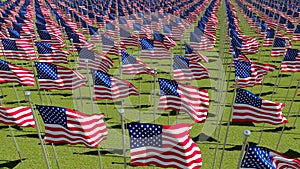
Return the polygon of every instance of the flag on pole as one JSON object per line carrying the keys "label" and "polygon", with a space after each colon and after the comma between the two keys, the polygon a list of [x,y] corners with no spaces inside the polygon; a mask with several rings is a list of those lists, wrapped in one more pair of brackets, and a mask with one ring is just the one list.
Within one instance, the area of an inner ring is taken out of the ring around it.
{"label": "flag on pole", "polygon": [[61,66],[60,66],[53,64],[41,62],[35,62],[35,64],[37,71],[38,82],[40,86],[40,89],[45,90],[72,90],[76,89],[85,85],[85,77],[78,72],[74,70]]}
{"label": "flag on pole", "polygon": [[174,80],[169,80],[161,78],[159,78],[158,81],[160,85],[160,102],[158,106],[159,111],[160,110],[171,110],[184,112],[188,113],[191,118],[196,122],[203,122],[206,120],[209,106],[209,100],[208,91],[206,90],[200,89],[193,86],[178,83]]}
{"label": "flag on pole", "polygon": [[168,49],[163,46],[156,47],[158,46],[156,45],[154,45],[154,40],[150,39],[140,38],[141,48],[142,46],[141,58],[156,59],[160,60],[163,59],[169,59],[171,58],[171,54],[168,50]]}
{"label": "flag on pole", "polygon": [[130,164],[136,166],[145,166],[153,164],[159,167],[166,168],[175,168],[180,169],[184,168],[193,169],[199,169],[202,165],[202,157],[201,152],[199,148],[192,140],[189,135],[190,131],[192,127],[192,124],[178,124],[171,126],[153,124],[143,123],[128,123],[128,129],[130,137],[130,153],[131,159]]}
{"label": "flag on pole", "polygon": [[300,167],[300,162],[298,159],[294,158],[290,158],[280,153],[270,149],[264,147],[256,146],[249,146],[246,153],[245,154],[241,164],[240,169],[246,169],[251,168],[251,169],[255,168],[260,169],[260,168],[273,169],[299,169]]}
{"label": "flag on pole", "polygon": [[201,60],[205,61],[207,64],[209,61],[209,59],[205,56],[201,54],[195,50],[188,44],[185,42],[184,41],[185,53],[185,57],[191,58],[190,59],[195,61],[198,62]]}
{"label": "flag on pole", "polygon": [[128,53],[123,50],[121,51],[122,59],[122,70],[123,74],[132,75],[147,74],[154,75],[154,70],[151,68],[147,67],[147,65],[139,59]]}
{"label": "flag on pole", "polygon": [[102,54],[96,53],[92,50],[89,50],[89,49],[85,47],[85,48],[76,47],[79,54],[79,58],[78,69],[86,69],[86,65],[85,60],[89,61],[88,62],[88,69],[93,70],[99,70],[103,72],[108,72],[111,67],[112,69],[113,64],[114,64],[112,60],[106,56]]}
{"label": "flag on pole", "polygon": [[48,43],[44,42],[37,42],[36,40],[35,44],[37,47],[37,51],[39,54],[39,60],[40,62],[55,63],[62,63],[67,64],[68,62],[67,58],[70,53],[66,51],[65,51],[52,47],[52,45]]}
{"label": "flag on pole", "polygon": [[286,47],[287,43],[286,45],[286,40],[283,38],[275,38],[271,52],[271,56],[275,57],[276,55],[276,57],[279,56],[283,56],[285,52]]}
{"label": "flag on pole", "polygon": [[33,71],[27,69],[10,63],[3,60],[0,60],[0,83],[14,82],[19,83],[26,86],[34,86],[34,76]]}
{"label": "flag on pole", "polygon": [[113,77],[106,73],[100,71],[94,70],[92,71],[94,83],[94,91],[95,99],[100,100],[105,99],[114,100],[122,98],[125,98],[131,95],[139,95],[139,94],[136,87],[128,81]]}
{"label": "flag on pole", "polygon": [[104,114],[95,114],[89,115],[73,110],[66,108],[54,106],[47,106],[37,105],[37,108],[40,113],[45,124],[45,136],[44,141],[49,142],[55,144],[63,144],[65,143],[74,145],[77,144],[83,144],[87,147],[92,148],[97,148],[101,141],[107,138],[108,130],[107,132],[106,126],[104,120]]}
{"label": "flag on pole", "polygon": [[276,125],[287,123],[289,121],[283,116],[282,111],[284,104],[270,101],[262,99],[250,92],[246,90],[242,89],[237,89],[236,99],[235,99],[233,115],[232,120],[232,122],[247,122],[262,123],[266,123]]}
{"label": "flag on pole", "polygon": [[190,59],[183,56],[175,56],[173,60],[174,60],[174,66],[173,64],[174,70],[174,79],[177,81],[185,81],[200,80],[205,78],[209,78],[210,75],[208,69],[199,63],[195,61],[191,61]]}
{"label": "flag on pole", "polygon": [[288,48],[286,52],[286,54],[284,60],[282,62],[281,67],[281,71],[284,72],[300,72],[300,53],[298,49],[294,49]]}
{"label": "flag on pole", "polygon": [[12,108],[1,106],[0,107],[0,123],[2,123],[8,125],[15,125],[15,124],[21,127],[35,127],[35,124],[31,109],[29,106],[25,107],[16,107]]}
{"label": "flag on pole", "polygon": [[31,40],[27,39],[6,39],[2,38],[1,41],[2,43],[1,50],[3,50],[3,52],[4,56],[8,59],[23,60],[36,60],[37,58],[35,54],[35,51]]}

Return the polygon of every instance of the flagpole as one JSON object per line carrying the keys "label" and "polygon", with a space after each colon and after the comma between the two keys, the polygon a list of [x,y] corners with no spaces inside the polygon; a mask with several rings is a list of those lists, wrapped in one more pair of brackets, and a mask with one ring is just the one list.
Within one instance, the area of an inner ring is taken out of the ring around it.
{"label": "flagpole", "polygon": [[[286,118],[289,119],[289,116],[291,112],[293,104],[294,104],[295,98],[297,94],[298,89],[300,84],[300,79],[298,79],[298,83],[296,89],[294,93],[293,98],[288,111],[287,116]],[[284,131],[285,128],[287,123],[285,123],[282,128],[282,131],[281,131],[279,139],[277,143],[276,148],[275,150],[277,151],[279,147]]]}
{"label": "flagpole", "polygon": [[156,109],[157,109],[156,104],[156,77],[157,79],[156,74],[156,72],[157,70],[155,66],[154,71],[154,87],[153,102],[153,110],[154,120],[154,124],[156,124],[156,112],[157,114]]}
{"label": "flagpole", "polygon": [[124,109],[122,108],[118,110],[120,111],[119,112],[121,116],[121,121],[122,137],[123,153],[124,169],[126,169],[127,165],[126,158],[126,143],[125,132],[125,128],[124,119],[125,121],[124,114]]}
{"label": "flagpole", "polygon": [[37,130],[39,139],[41,146],[45,161],[48,169],[50,169],[50,165],[48,159],[45,148],[44,143],[43,143],[40,131],[38,123],[38,121],[35,115],[34,110],[30,96],[30,93],[31,92],[27,91],[25,93],[26,98],[27,97],[29,104],[30,107],[32,112],[33,117],[35,122],[36,130]]}
{"label": "flagpole", "polygon": [[141,117],[142,119],[141,105],[141,79],[142,77],[140,73],[139,78],[139,91],[140,89],[139,98],[139,121],[140,123],[142,121]]}
{"label": "flagpole", "polygon": [[237,169],[240,169],[242,161],[243,155],[245,151],[246,146],[248,143],[247,142],[248,138],[251,134],[252,133],[248,130],[244,130],[244,139],[240,155],[238,163]]}
{"label": "flagpole", "polygon": [[300,112],[300,108],[299,108],[297,113],[296,118],[294,121],[293,126],[292,128],[296,128],[296,123],[299,117]]}
{"label": "flagpole", "polygon": [[222,169],[223,160],[224,156],[225,150],[226,145],[229,131],[230,123],[233,111],[233,107],[236,96],[236,92],[238,83],[238,78],[235,78],[235,86],[233,95],[231,104],[230,113],[228,117],[227,125],[226,128],[225,139],[223,145],[221,157],[220,161],[220,165],[219,169]]}

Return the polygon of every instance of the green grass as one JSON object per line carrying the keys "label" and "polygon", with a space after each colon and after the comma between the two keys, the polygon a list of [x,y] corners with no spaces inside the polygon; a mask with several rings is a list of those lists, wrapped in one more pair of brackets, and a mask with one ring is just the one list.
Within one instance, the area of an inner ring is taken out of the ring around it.
{"label": "green grass", "polygon": [[[192,85],[200,87],[208,87],[211,101],[209,113],[215,116],[207,119],[205,123],[194,124],[190,136],[196,141],[202,152],[203,160],[203,169],[208,169],[212,168],[214,157],[216,142],[208,140],[200,142],[198,139],[200,132],[217,139],[218,135],[214,135],[217,117],[224,113],[223,116],[219,141],[219,149],[217,150],[216,167],[219,166],[220,160],[226,128],[225,123],[227,122],[233,95],[232,88],[227,92],[226,103],[225,107],[218,108],[218,102],[220,99],[221,88],[220,83],[224,85],[225,90],[227,85],[224,81],[218,81],[224,74],[226,69],[226,65],[231,57],[226,51],[228,51],[228,46],[226,46],[224,56],[220,56],[219,46],[220,29],[223,25],[220,19],[217,34],[218,41],[214,50],[200,52],[210,58],[210,63],[203,63],[211,72],[212,78],[191,83]],[[8,127],[4,125],[0,125],[0,138],[1,142],[0,151],[0,167],[15,168],[46,168],[45,163],[37,135],[36,129],[25,128],[19,129],[14,127],[13,131],[16,137],[24,162],[18,163],[18,155],[15,149]],[[100,144],[102,163],[104,169],[116,168],[115,169],[123,168],[122,145],[122,138],[120,126],[120,117],[118,111],[120,107],[119,103],[115,101],[107,101],[95,101],[96,105],[96,113],[105,113],[107,118],[106,122],[109,133],[108,138]],[[82,97],[78,102],[74,101],[74,95],[79,96],[79,92],[77,89],[74,94],[70,91],[57,91],[57,90],[46,92],[47,96],[42,92],[43,103],[40,100],[37,89],[32,87],[23,87],[16,85],[17,92],[19,96],[22,106],[28,105],[24,95],[24,91],[31,91],[31,98],[34,104],[40,104],[60,106],[75,109],[82,110],[86,113],[91,114],[90,93],[88,86],[81,89]],[[139,96],[132,96],[124,100],[125,116],[127,122],[137,121],[153,123],[153,98],[148,94],[153,94],[153,85],[151,76],[147,75],[141,75],[141,89],[139,86],[138,76],[125,76],[124,74],[123,78],[129,80],[138,88],[142,94],[140,96],[142,105],[145,105],[141,109],[141,120],[139,109]],[[89,149],[81,145],[59,145],[55,147],[59,160],[60,168],[89,169],[99,168],[97,149]],[[236,168],[240,151],[240,146],[243,140],[243,131],[248,128],[252,133],[248,141],[257,143],[259,137],[262,124],[253,124],[256,126],[230,126],[229,132],[223,164],[223,169]],[[282,102],[286,101],[283,112],[286,116],[290,108],[297,81],[300,77],[300,74],[295,74],[293,82],[291,73],[280,73],[280,81],[278,91],[274,95],[271,101]],[[296,129],[285,131],[278,151],[283,153],[289,150],[300,152],[299,131],[300,124],[296,123]],[[156,122],[159,124],[165,124],[188,123],[193,123],[187,114],[181,112],[178,116],[172,115],[168,119],[168,111],[157,111],[157,117]],[[275,149],[280,134],[280,130],[276,130],[279,126],[266,125],[260,145]],[[2,101],[5,106],[19,106],[15,95],[12,84],[0,84],[4,94]],[[268,74],[265,78],[262,90],[262,97],[267,100],[271,99],[273,88],[272,84],[275,82],[279,69],[272,73]],[[260,62],[267,63],[270,53],[270,48],[262,48],[261,53],[247,56],[255,62],[260,57]],[[244,34],[254,37],[258,37],[242,17],[239,11],[237,14],[240,19],[239,25]],[[291,128],[300,105],[300,100],[297,96],[294,103],[291,108],[288,126]],[[56,168],[55,158],[50,144],[45,145],[51,167]],[[158,77],[163,78],[169,78],[170,74],[162,72],[169,72],[169,66],[157,66],[158,70]],[[168,64],[167,60],[157,61],[143,59],[150,67],[154,67],[154,64]],[[118,57],[113,57],[115,64],[114,68],[109,72],[113,75],[119,75],[118,68]],[[282,57],[272,58],[270,62],[280,67]],[[126,130],[127,156],[127,162],[130,162],[129,153],[129,140],[128,133]],[[247,89],[256,94],[260,94],[261,86],[257,86]],[[223,70],[218,72],[218,65],[224,63]],[[179,53],[183,52],[178,47],[174,47],[174,52]],[[300,43],[293,42],[293,48],[299,48]],[[40,116],[38,116],[42,130],[42,134],[44,134],[44,128],[41,122]],[[29,64],[17,63],[31,69]],[[221,13],[222,9],[219,9],[218,18],[225,14]],[[230,85],[233,84],[233,74],[231,74]],[[227,79],[229,68],[227,70],[225,78]],[[136,168],[154,168],[152,167],[135,167]],[[85,70],[80,70],[81,73],[86,74]],[[160,102],[157,95],[156,103]],[[288,88],[291,82],[291,89]],[[73,63],[68,66],[72,67]],[[157,82],[156,87],[159,87]]]}

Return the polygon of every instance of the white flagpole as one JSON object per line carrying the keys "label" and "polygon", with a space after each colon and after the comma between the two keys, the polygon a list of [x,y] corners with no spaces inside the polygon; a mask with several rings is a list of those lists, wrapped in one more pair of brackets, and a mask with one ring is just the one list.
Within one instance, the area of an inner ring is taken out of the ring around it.
{"label": "white flagpole", "polygon": [[157,69],[155,67],[154,69],[154,87],[153,102],[153,110],[154,122],[156,125],[156,112],[157,114],[156,109],[157,109],[156,104],[156,77],[157,79],[156,74]]}
{"label": "white flagpole", "polygon": [[241,164],[242,160],[245,150],[246,146],[248,143],[247,142],[248,138],[251,134],[252,133],[248,130],[244,130],[244,139],[240,155],[238,163],[237,169],[240,169]]}
{"label": "white flagpole", "polygon": [[27,92],[26,90],[25,95],[27,98],[29,102],[29,105],[31,109],[33,117],[35,122],[36,130],[37,130],[39,139],[41,146],[45,161],[48,169],[50,169],[50,166],[47,155],[41,135],[38,123],[38,121],[35,115],[34,110],[30,96],[30,92],[28,90]]}
{"label": "white flagpole", "polygon": [[124,109],[122,108],[118,110],[120,111],[119,112],[121,116],[121,121],[122,137],[123,152],[124,168],[125,169],[126,169],[127,165],[126,154],[126,143],[125,132],[125,128],[124,119],[125,121],[124,114]]}

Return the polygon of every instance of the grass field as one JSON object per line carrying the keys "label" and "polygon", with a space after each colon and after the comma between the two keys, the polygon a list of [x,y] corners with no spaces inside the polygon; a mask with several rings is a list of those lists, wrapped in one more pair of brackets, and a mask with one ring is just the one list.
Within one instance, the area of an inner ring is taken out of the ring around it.
{"label": "grass field", "polygon": [[[201,150],[203,158],[203,169],[208,169],[212,168],[218,135],[219,128],[216,128],[216,121],[222,117],[216,163],[216,167],[220,165],[220,160],[227,123],[233,97],[233,87],[226,92],[228,74],[231,73],[229,84],[233,84],[234,78],[234,70],[229,71],[226,67],[231,61],[232,56],[228,54],[228,45],[223,46],[220,42],[220,30],[226,24],[224,20],[221,20],[224,8],[223,4],[218,13],[219,23],[217,31],[217,43],[214,50],[200,52],[209,58],[210,62],[204,64],[209,70],[211,74],[211,78],[209,79],[193,82],[192,85],[208,89],[210,96],[210,104],[209,117],[205,123],[194,124],[193,128],[190,134],[191,138],[197,143]],[[289,120],[278,151],[284,153],[289,156],[299,158],[300,156],[300,122],[296,123],[295,128],[292,128],[295,119],[300,106],[300,96],[296,97],[292,106],[291,104],[296,88],[300,74],[280,73],[279,69],[282,57],[271,58],[270,63],[278,66],[275,72],[268,74],[265,78],[262,86],[257,86],[247,89],[258,95],[262,91],[261,98],[278,102],[285,103],[285,107],[283,111],[286,116],[290,110]],[[20,164],[8,126],[0,125],[0,138],[1,142],[0,151],[0,168],[14,168],[18,169],[33,168],[46,168],[37,133],[35,129],[14,127],[13,131],[19,146],[22,156],[25,160]],[[24,90],[20,85],[6,84],[1,84],[3,105],[10,107],[21,105],[26,106],[29,104],[24,95],[24,91],[30,91],[32,102],[36,104],[52,105],[77,109],[88,114],[92,114],[90,96],[90,91],[88,85],[80,89],[82,96],[79,100],[75,98],[79,96],[79,90],[73,91],[41,91],[42,97],[42,103],[36,88],[30,87],[24,87]],[[102,165],[104,169],[116,169],[123,168],[122,141],[120,118],[118,111],[121,107],[119,101],[94,101],[96,108],[96,113],[106,113],[106,124],[109,132],[107,140],[103,141],[100,145]],[[134,76],[125,76],[124,74],[123,79],[129,80],[140,90],[141,96],[132,96],[124,100],[125,118],[126,123],[137,121],[153,123],[153,104],[159,102],[158,94],[154,102],[153,96],[154,90],[153,79],[150,75]],[[99,168],[99,162],[97,149],[89,149],[81,145],[57,145],[55,148],[58,157],[60,168],[87,169]],[[224,169],[236,168],[243,138],[243,130],[249,129],[252,133],[248,141],[252,144],[256,144],[259,138],[263,124],[246,124],[235,124],[230,126],[228,138],[225,150],[223,165]],[[157,116],[156,123],[160,124],[193,123],[187,114],[181,113],[178,115],[172,112],[164,111],[157,111]],[[282,125],[276,126],[266,125],[260,145],[273,149],[275,149],[280,135]],[[143,59],[150,67],[157,67],[158,71],[158,77],[163,78],[170,78],[169,72],[170,68],[169,61],[165,60],[161,61],[155,61]],[[247,55],[251,60],[264,63],[267,63],[271,52],[271,48],[262,48],[260,52],[254,55]],[[253,37],[258,37],[242,16],[239,11],[237,14],[240,20],[239,25],[245,35]],[[46,150],[50,162],[51,168],[57,168],[51,144],[46,144]],[[118,63],[118,57],[113,57],[115,64],[114,68],[110,70],[110,74],[119,76]],[[129,146],[129,138],[128,133],[126,130],[127,155],[127,162],[130,163]],[[176,46],[173,51],[176,54],[182,54],[183,50]],[[275,88],[273,87],[279,72],[280,83]],[[300,42],[293,42],[292,47],[298,49],[300,48]],[[17,62],[17,64],[22,65],[31,69],[31,64]],[[44,134],[44,129],[40,115],[38,116],[42,130],[42,134]],[[16,88],[20,101],[19,103],[14,92],[14,87]],[[154,168],[153,166],[147,167],[132,167],[128,165],[127,168]],[[134,48],[127,50],[131,53],[138,54]],[[226,103],[223,106],[219,104],[222,100]],[[82,74],[86,75],[86,71],[80,70]],[[276,91],[272,98],[272,93],[274,89]],[[219,50],[224,46],[224,52]],[[157,82],[157,95],[159,86]],[[185,35],[189,34],[188,30]],[[223,93],[223,99],[221,97]]]}

